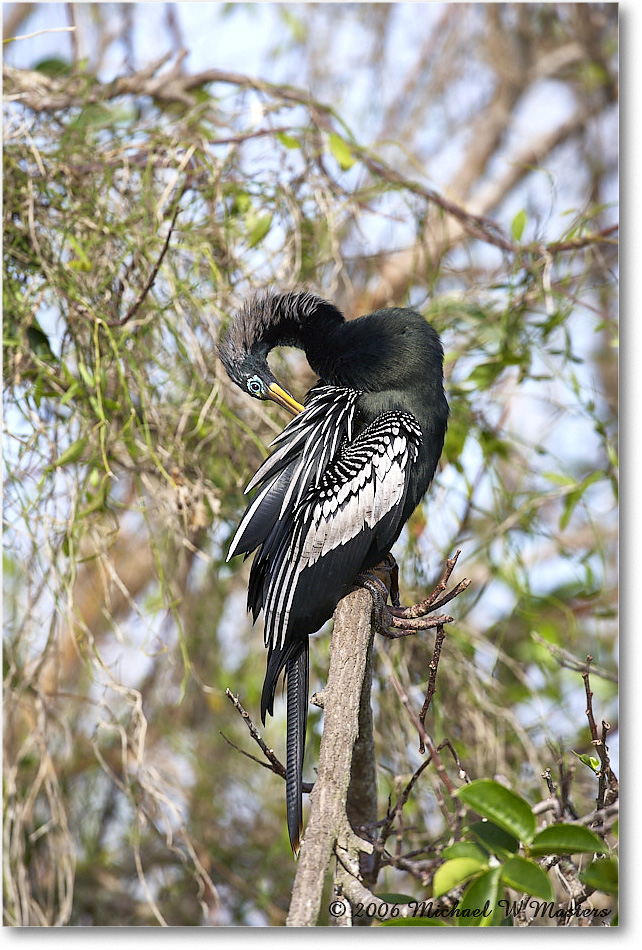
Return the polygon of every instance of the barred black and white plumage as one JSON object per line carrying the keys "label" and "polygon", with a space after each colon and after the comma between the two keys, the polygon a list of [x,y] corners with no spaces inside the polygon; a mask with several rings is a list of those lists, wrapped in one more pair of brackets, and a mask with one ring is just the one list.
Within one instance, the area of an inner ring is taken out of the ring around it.
{"label": "barred black and white plumage", "polygon": [[[288,695],[287,782],[288,826],[293,849],[297,854],[302,825],[301,776],[307,714],[308,668],[308,639],[332,614],[339,600],[350,590],[357,574],[382,562],[430,483],[442,449],[448,411],[442,380],[443,353],[437,334],[416,311],[397,308],[381,310],[347,323],[335,306],[309,293],[268,294],[246,304],[218,348],[230,377],[254,397],[272,399],[294,412],[301,410],[274,441],[274,450],[249,483],[247,490],[259,489],[242,518],[227,557],[257,550],[249,577],[248,606],[255,620],[263,609],[268,660],[260,714],[272,713],[276,686],[282,670],[286,671]],[[322,377],[301,406],[276,382],[267,364],[268,351],[279,344],[303,347],[310,365]]]}

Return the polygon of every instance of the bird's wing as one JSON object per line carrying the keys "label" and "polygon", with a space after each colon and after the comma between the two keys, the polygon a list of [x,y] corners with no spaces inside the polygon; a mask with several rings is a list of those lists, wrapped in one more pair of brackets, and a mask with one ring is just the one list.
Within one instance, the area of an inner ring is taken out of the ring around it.
{"label": "bird's wing", "polygon": [[246,492],[261,486],[242,518],[229,549],[227,560],[239,553],[248,554],[260,544],[264,544],[263,553],[269,553],[273,543],[266,544],[278,522],[278,536],[283,533],[292,513],[310,487],[318,484],[331,459],[337,455],[343,438],[351,439],[355,406],[361,393],[352,389],[322,386],[312,388],[306,399],[305,410],[293,419],[271,444],[278,447],[262,464],[246,488]]}
{"label": "bird's wing", "polygon": [[[304,495],[288,509],[287,523],[276,522],[259,556],[263,560],[269,547],[268,558],[262,577],[264,587],[261,598],[265,613],[265,643],[271,650],[282,649],[291,619],[313,617],[334,597],[334,605],[353,581],[372,545],[384,552],[398,537],[410,472],[421,442],[421,430],[414,417],[404,411],[390,411],[381,414],[352,441],[346,439],[314,483],[310,483]],[[298,464],[305,466],[305,457]]]}

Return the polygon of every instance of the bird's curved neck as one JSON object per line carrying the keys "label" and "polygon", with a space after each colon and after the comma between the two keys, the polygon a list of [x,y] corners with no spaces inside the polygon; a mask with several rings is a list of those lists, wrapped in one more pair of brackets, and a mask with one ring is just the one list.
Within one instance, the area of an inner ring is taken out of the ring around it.
{"label": "bird's curved neck", "polygon": [[323,375],[315,365],[318,361],[317,357],[335,348],[332,343],[338,329],[344,326],[345,322],[343,315],[334,305],[315,295],[306,292],[282,294],[268,300],[266,309],[262,315],[264,327],[260,337],[260,346],[266,355],[272,349],[279,346],[293,346],[304,350],[311,367],[319,375]]}
{"label": "bird's curved neck", "polygon": [[322,298],[307,292],[294,292],[269,296],[254,302],[244,315],[243,331],[253,340],[248,349],[264,360],[270,350],[279,346],[293,346],[303,349],[310,367],[325,384],[352,388],[371,393],[388,393],[390,402],[396,392],[403,393],[406,403],[409,393],[421,400],[431,402],[443,398],[442,369],[443,352],[437,335],[418,313],[407,309],[391,308],[380,310],[348,322],[335,306]]}

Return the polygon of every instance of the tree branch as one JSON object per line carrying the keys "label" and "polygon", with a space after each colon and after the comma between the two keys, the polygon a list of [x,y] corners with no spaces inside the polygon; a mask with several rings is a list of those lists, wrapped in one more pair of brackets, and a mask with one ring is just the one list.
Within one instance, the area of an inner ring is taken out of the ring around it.
{"label": "tree branch", "polygon": [[[603,107],[603,103],[597,99],[590,107],[581,107],[569,118],[529,142],[502,163],[502,171],[466,200],[466,208],[418,185],[409,189],[421,194],[438,210],[428,218],[423,242],[389,256],[380,267],[378,283],[367,296],[369,308],[376,309],[402,297],[413,275],[422,272],[429,261],[433,264],[465,238],[466,234],[493,245],[510,254],[517,255],[523,251],[541,254],[546,248],[542,244],[520,246],[506,238],[500,228],[487,217],[526,176],[552,153],[554,149],[583,131],[589,122]],[[374,169],[371,162],[369,167],[385,180],[393,180],[389,170],[380,163]],[[567,246],[567,242],[557,242],[551,246],[553,253],[577,248]],[[603,235],[595,235],[591,243],[603,243],[610,240],[610,233]]]}
{"label": "tree branch", "polygon": [[[372,639],[371,637],[367,658],[360,699],[358,733],[354,746],[351,765],[351,777],[347,795],[346,810],[350,826],[358,832],[376,825],[377,820],[377,795],[376,762],[374,735],[374,726],[371,702],[372,678]],[[377,876],[374,855],[362,852],[359,858],[360,876],[366,885],[374,886]]]}
{"label": "tree branch", "polygon": [[[266,744],[260,735],[258,730],[249,714],[242,705],[237,697],[227,687],[226,695],[247,726],[251,737],[258,745],[267,761],[264,762],[237,746],[221,732],[221,736],[228,744],[247,757],[273,772],[285,780],[286,776],[286,769],[272,750]],[[303,791],[308,793],[313,789],[313,784],[303,782],[302,787]]]}
{"label": "tree branch", "polygon": [[335,612],[327,684],[318,698],[322,701],[325,714],[317,777],[311,797],[311,809],[304,837],[287,920],[287,926],[315,926],[319,914],[325,876],[335,845],[342,850],[350,866],[358,873],[358,852],[372,852],[372,846],[356,836],[350,827],[346,811],[354,745],[359,733],[359,712],[373,634],[371,627],[372,600],[368,591],[359,590],[351,593],[340,602]]}

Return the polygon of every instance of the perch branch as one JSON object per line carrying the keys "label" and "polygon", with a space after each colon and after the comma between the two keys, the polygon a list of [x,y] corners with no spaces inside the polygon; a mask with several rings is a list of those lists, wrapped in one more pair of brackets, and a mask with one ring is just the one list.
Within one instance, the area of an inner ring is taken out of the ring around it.
{"label": "perch branch", "polygon": [[325,876],[335,847],[344,854],[355,874],[359,873],[358,852],[372,852],[372,845],[356,836],[350,827],[346,811],[353,749],[359,730],[359,709],[364,679],[367,671],[367,658],[373,634],[370,620],[372,609],[371,598],[367,591],[359,590],[351,593],[342,600],[335,611],[327,685],[323,689],[324,712],[324,726],[320,749],[317,777],[311,796],[311,809],[304,837],[287,920],[287,926],[315,926],[319,913]]}

